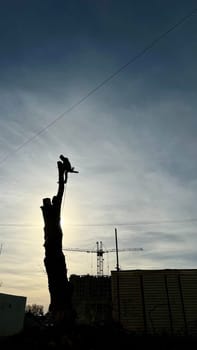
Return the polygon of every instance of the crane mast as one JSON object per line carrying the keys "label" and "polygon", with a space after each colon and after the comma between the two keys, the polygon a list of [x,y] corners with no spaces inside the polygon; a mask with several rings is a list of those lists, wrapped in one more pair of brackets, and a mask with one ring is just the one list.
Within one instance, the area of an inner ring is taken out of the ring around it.
{"label": "crane mast", "polygon": [[104,262],[103,256],[103,252],[102,241],[98,242],[98,241],[96,242],[97,248],[97,276],[103,276],[103,260]]}

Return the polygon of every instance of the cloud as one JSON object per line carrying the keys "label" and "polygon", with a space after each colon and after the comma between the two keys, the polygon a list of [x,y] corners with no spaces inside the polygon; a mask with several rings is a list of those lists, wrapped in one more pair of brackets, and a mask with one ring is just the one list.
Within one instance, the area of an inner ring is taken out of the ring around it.
{"label": "cloud", "polygon": [[[196,58],[194,21],[189,22],[180,28],[146,55],[94,93],[68,113],[62,114],[79,101],[137,52],[151,39],[179,15],[183,13],[188,5],[178,2],[171,12],[161,11],[160,5],[164,9],[168,8],[166,4],[154,5],[154,17],[150,5],[134,5],[131,12],[130,1],[122,5],[99,4],[96,9],[88,5],[88,12],[73,11],[74,4],[62,5],[51,12],[52,3],[44,10],[42,4],[36,2],[24,10],[23,17],[18,9],[6,19],[7,30],[4,34],[4,54],[1,58],[0,107],[0,127],[1,159],[7,156],[6,161],[0,163],[1,196],[0,227],[0,240],[3,244],[3,251],[0,257],[2,269],[0,278],[6,291],[21,294],[24,290],[31,302],[48,303],[47,277],[43,272],[43,221],[40,206],[44,197],[53,196],[57,190],[57,170],[56,163],[60,154],[67,155],[80,174],[70,174],[62,211],[64,222],[64,247],[73,247],[85,249],[96,248],[96,241],[102,241],[105,249],[115,248],[114,227],[118,228],[119,249],[143,247],[143,252],[122,252],[120,258],[121,268],[147,268],[175,268],[194,267],[196,263],[195,251],[196,241],[195,229],[196,223],[189,219],[196,218],[196,111],[195,84]],[[92,256],[86,253],[66,252],[69,273],[84,274],[93,270],[96,274],[96,253]],[[114,269],[116,265],[115,254],[104,255],[105,270]],[[14,16],[15,31],[8,25]],[[92,14],[87,22],[86,13]]]}

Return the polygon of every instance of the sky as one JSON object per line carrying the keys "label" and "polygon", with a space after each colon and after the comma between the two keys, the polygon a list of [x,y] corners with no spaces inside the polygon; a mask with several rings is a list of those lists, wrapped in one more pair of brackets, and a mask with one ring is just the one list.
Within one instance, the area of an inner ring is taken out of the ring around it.
{"label": "sky", "polygon": [[[142,54],[144,49],[197,7],[196,1],[170,0],[128,0],[121,1],[113,0],[25,0],[0,0],[0,184],[1,188],[0,217],[0,292],[27,297],[27,304],[41,304],[47,312],[49,300],[47,280],[43,262],[44,256],[43,218],[40,208],[43,198],[53,196],[57,190],[57,163],[60,154],[64,154],[79,173],[69,175],[62,210],[63,248],[79,248],[85,252],[65,251],[68,274],[96,274],[96,253],[85,253],[87,249],[96,250],[96,242],[102,242],[104,250],[115,249],[115,227],[118,235],[120,269],[176,269],[197,268],[197,237],[196,233],[197,215],[197,164],[196,160],[197,140],[197,98],[197,11]],[[104,274],[108,274],[117,267],[115,253],[104,253]],[[131,252],[127,248],[143,247],[143,251]]]}

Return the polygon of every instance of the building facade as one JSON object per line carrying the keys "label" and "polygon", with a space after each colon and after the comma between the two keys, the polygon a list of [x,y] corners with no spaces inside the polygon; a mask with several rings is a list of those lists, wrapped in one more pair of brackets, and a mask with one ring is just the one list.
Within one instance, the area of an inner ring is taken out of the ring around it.
{"label": "building facade", "polygon": [[25,312],[26,301],[26,297],[0,293],[0,337],[3,337],[13,335],[20,333],[23,329]]}
{"label": "building facade", "polygon": [[77,322],[85,324],[104,324],[111,321],[112,317],[111,306],[111,276],[93,276],[87,275],[81,276],[75,275],[71,275],[69,280],[73,288],[73,296],[72,301],[77,314]]}
{"label": "building facade", "polygon": [[176,335],[197,336],[197,269],[190,269],[176,270],[169,270],[142,270],[112,271],[112,307],[113,319],[118,322],[127,330],[136,334],[165,335]]}

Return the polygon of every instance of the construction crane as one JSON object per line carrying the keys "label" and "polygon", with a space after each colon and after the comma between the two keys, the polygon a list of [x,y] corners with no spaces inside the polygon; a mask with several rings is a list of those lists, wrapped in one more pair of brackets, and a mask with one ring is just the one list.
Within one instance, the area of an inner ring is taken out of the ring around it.
{"label": "construction crane", "polygon": [[[103,257],[104,253],[116,252],[116,249],[112,249],[104,250],[102,241],[97,241],[96,244],[96,249],[94,250],[75,248],[63,248],[64,251],[72,251],[81,252],[92,253],[96,253],[97,255],[97,275],[98,277],[103,276],[103,265],[104,259]],[[120,252],[127,251],[141,251],[144,249],[142,248],[127,248],[123,249],[121,249],[117,250]]]}

